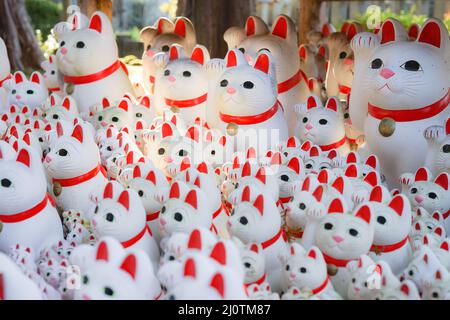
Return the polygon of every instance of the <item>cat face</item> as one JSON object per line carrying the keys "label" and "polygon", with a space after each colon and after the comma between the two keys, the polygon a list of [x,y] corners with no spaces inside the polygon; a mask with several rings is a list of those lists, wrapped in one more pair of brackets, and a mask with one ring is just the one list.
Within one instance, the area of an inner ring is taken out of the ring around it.
{"label": "cat face", "polygon": [[100,127],[107,127],[112,126],[119,130],[120,130],[126,127],[130,127],[133,122],[131,115],[129,111],[131,108],[131,103],[126,97],[118,103],[117,107],[112,106],[108,106],[101,112],[95,116],[98,123]]}
{"label": "cat face", "polygon": [[77,106],[75,100],[70,96],[65,97],[59,104],[55,98],[55,94],[50,97],[51,103],[51,107],[45,110],[45,119],[49,122],[55,123],[57,121],[65,121],[72,122],[78,114]]}
{"label": "cat face", "polygon": [[420,295],[418,289],[412,281],[407,280],[402,283],[400,287],[396,288],[386,287],[388,288],[383,288],[375,295],[374,300],[420,300]]}
{"label": "cat face", "polygon": [[439,151],[436,157],[435,163],[436,169],[439,172],[446,172],[450,173],[450,136],[448,133],[447,136],[439,146]]}
{"label": "cat face", "polygon": [[449,279],[444,277],[442,273],[439,270],[435,272],[434,278],[435,278],[430,287],[425,287],[421,297],[426,300],[450,300],[450,288]]}
{"label": "cat face", "polygon": [[364,300],[371,299],[377,291],[375,288],[371,288],[369,284],[370,278],[374,276],[374,272],[378,271],[381,274],[381,268],[376,271],[376,265],[374,261],[367,255],[363,255],[356,261],[350,262],[347,266],[351,274],[351,279],[349,283],[348,291],[348,295],[350,299],[355,300]]}
{"label": "cat face", "polygon": [[[367,206],[362,206],[353,214],[344,214],[343,206],[340,200],[334,200],[330,205],[328,214],[321,220],[317,230],[316,239],[317,246],[326,254],[334,258],[341,259],[357,259],[360,255],[368,252],[372,244],[374,232],[371,209]],[[342,213],[333,213],[335,211]]]}
{"label": "cat face", "polygon": [[44,77],[47,88],[52,89],[58,88],[59,90],[58,71],[56,63],[56,56],[54,55],[50,55],[47,61],[42,62],[41,66],[44,71],[43,77]]}
{"label": "cat face", "polygon": [[265,263],[264,256],[262,253],[262,247],[255,243],[251,243],[241,248],[240,253],[241,258],[245,273],[245,278],[244,283],[249,284],[257,281],[263,277],[265,270]]}
{"label": "cat face", "polygon": [[16,72],[13,77],[13,78],[8,81],[7,85],[10,90],[9,95],[9,103],[12,105],[16,105],[20,107],[27,106],[33,109],[38,107],[45,101],[48,96],[48,92],[41,74],[35,71],[31,76],[29,80],[26,77],[22,72]]}
{"label": "cat face", "polygon": [[305,157],[304,161],[306,174],[312,173],[317,174],[320,170],[327,169],[332,169],[332,161],[337,155],[336,150],[331,150],[328,154],[321,151],[317,146],[313,146],[309,151],[309,154]]}
{"label": "cat face", "polygon": [[[353,53],[350,47],[350,41],[353,35],[356,34],[357,25],[354,24],[356,29],[354,33],[334,33],[327,37],[325,41],[327,45],[329,54],[329,73],[331,73],[334,80],[338,86],[343,86],[351,88],[352,84],[354,70]],[[327,77],[331,77],[328,74]]]}
{"label": "cat face", "polygon": [[296,185],[301,182],[304,175],[304,167],[303,163],[301,159],[297,157],[292,157],[294,158],[289,159],[286,165],[276,165],[277,169],[276,174],[280,191],[280,197],[292,197],[294,189],[294,185]]}

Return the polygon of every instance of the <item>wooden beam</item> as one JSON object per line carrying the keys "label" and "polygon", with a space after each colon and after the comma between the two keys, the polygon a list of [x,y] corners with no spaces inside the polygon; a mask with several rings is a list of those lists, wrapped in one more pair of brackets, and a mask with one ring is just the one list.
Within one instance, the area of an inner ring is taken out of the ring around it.
{"label": "wooden beam", "polygon": [[298,27],[299,43],[302,44],[307,42],[307,36],[309,32],[318,28],[319,20],[319,13],[321,4],[323,0],[300,0],[299,16]]}
{"label": "wooden beam", "polygon": [[79,5],[82,12],[84,13],[89,17],[96,11],[101,11],[107,15],[110,19],[112,22],[112,0],[79,0]]}

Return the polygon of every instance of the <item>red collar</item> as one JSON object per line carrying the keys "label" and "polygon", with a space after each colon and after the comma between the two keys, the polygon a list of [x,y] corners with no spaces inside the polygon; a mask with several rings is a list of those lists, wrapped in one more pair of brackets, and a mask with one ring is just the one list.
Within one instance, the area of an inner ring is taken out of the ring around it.
{"label": "red collar", "polygon": [[174,100],[166,98],[165,97],[165,102],[167,106],[174,107],[183,108],[187,108],[196,106],[206,101],[207,99],[208,94],[206,92],[205,94],[199,97],[193,99],[183,100]]}
{"label": "red collar", "polygon": [[389,110],[378,107],[368,103],[368,113],[373,117],[380,120],[387,117],[392,119],[398,122],[403,122],[416,121],[430,118],[438,114],[444,110],[448,106],[450,102],[450,88],[446,94],[439,100],[432,104],[419,109],[397,110]]}
{"label": "red collar", "polygon": [[346,86],[338,84],[338,88],[340,93],[347,95],[350,94],[351,91],[351,87]]}
{"label": "red collar", "polygon": [[217,218],[217,217],[221,212],[223,209],[227,215],[229,215],[228,211],[224,204],[222,203],[218,210],[216,210],[213,214],[213,219]]}
{"label": "red collar", "polygon": [[163,292],[161,291],[158,296],[157,296],[152,300],[159,300],[163,294]]}
{"label": "red collar", "polygon": [[56,88],[49,88],[47,89],[51,92],[58,92],[62,90],[58,87],[54,87]]}
{"label": "red collar", "polygon": [[218,233],[216,226],[213,224],[211,224],[210,231],[211,231],[215,234],[217,235]]}
{"label": "red collar", "polygon": [[146,224],[144,228],[134,237],[124,242],[121,242],[121,243],[124,248],[128,248],[135,244],[140,240],[142,239],[146,232],[147,230],[151,236],[151,231],[147,224]]}
{"label": "red collar", "polygon": [[381,253],[386,253],[394,251],[404,246],[404,244],[408,241],[408,237],[407,237],[400,241],[400,242],[389,245],[376,245],[374,243],[371,247],[370,251],[375,252],[378,254]]}
{"label": "red collar", "polygon": [[356,144],[357,140],[358,139],[354,139],[348,138],[346,139],[348,140],[350,144]]}
{"label": "red collar", "polygon": [[101,164],[99,164],[99,165],[90,171],[82,175],[76,177],[65,179],[52,179],[53,184],[58,183],[63,187],[68,187],[77,185],[89,180],[96,176],[100,171],[106,178],[106,174],[105,170]]}
{"label": "red collar", "polygon": [[0,87],[2,87],[4,83],[8,80],[12,78],[12,76],[10,73],[7,77],[2,80],[0,80]]}
{"label": "red collar", "polygon": [[289,235],[292,236],[292,237],[297,239],[301,239],[304,233],[305,232],[301,229],[296,229],[298,230],[288,230]]}
{"label": "red collar", "polygon": [[237,116],[224,114],[220,112],[219,116],[220,116],[221,120],[225,122],[226,123],[233,123],[239,125],[251,125],[260,123],[265,121],[269,119],[277,113],[280,102],[277,100],[273,106],[271,108],[264,112],[260,114],[247,116]]}
{"label": "red collar", "polygon": [[76,85],[86,84],[101,80],[111,75],[115,72],[121,67],[125,69],[122,63],[118,60],[117,61],[107,68],[101,71],[89,75],[81,76],[64,76],[64,82],[69,83]]}
{"label": "red collar", "polygon": [[292,198],[293,197],[280,197],[279,200],[281,204],[284,204],[289,202]]}
{"label": "red collar", "polygon": [[287,91],[288,91],[297,85],[301,80],[303,78],[307,84],[307,78],[304,72],[300,69],[299,69],[292,77],[287,80],[283,82],[278,84],[278,94],[281,94]]}
{"label": "red collar", "polygon": [[48,193],[44,198],[43,200],[33,207],[27,210],[11,215],[0,215],[0,221],[4,223],[15,223],[24,221],[33,217],[42,211],[46,206],[48,201],[52,202],[50,200]]}
{"label": "red collar", "polygon": [[323,253],[324,258],[327,264],[331,264],[336,266],[337,267],[346,267],[346,266],[351,260],[342,260],[336,259]]}
{"label": "red collar", "polygon": [[260,285],[265,281],[266,277],[266,273],[264,273],[262,277],[256,281],[248,284],[244,284],[245,288],[247,288],[251,285],[255,284]]}
{"label": "red collar", "polygon": [[265,249],[269,247],[275,243],[282,235],[283,237],[283,238],[286,242],[286,236],[283,228],[280,228],[279,232],[273,237],[270,239],[266,241],[261,243],[263,249]]}
{"label": "red collar", "polygon": [[450,210],[447,211],[447,212],[443,214],[443,216],[444,220],[448,218],[450,215]]}
{"label": "red collar", "polygon": [[334,149],[336,149],[340,147],[346,143],[347,141],[347,139],[345,135],[343,138],[336,142],[328,145],[319,146],[322,151],[328,151]]}
{"label": "red collar", "polygon": [[313,291],[312,289],[312,294],[315,295],[319,293],[325,289],[330,279],[328,275],[327,276],[325,280],[322,285],[321,285],[315,289]]}
{"label": "red collar", "polygon": [[146,221],[148,222],[153,221],[157,219],[158,219],[159,215],[160,215],[160,211],[156,211],[158,212],[151,213],[146,215]]}

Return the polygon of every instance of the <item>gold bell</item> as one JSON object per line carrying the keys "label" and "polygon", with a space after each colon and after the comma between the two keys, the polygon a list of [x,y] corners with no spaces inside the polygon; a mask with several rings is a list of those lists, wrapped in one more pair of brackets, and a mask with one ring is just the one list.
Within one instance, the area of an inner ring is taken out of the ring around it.
{"label": "gold bell", "polygon": [[59,182],[55,182],[53,185],[53,193],[57,198],[62,192],[62,187],[60,183]]}
{"label": "gold bell", "polygon": [[68,95],[72,95],[74,93],[75,89],[75,85],[72,83],[68,83],[66,87],[66,92]]}
{"label": "gold bell", "polygon": [[227,126],[226,130],[227,130],[228,135],[233,136],[237,135],[239,127],[237,124],[233,123],[229,123]]}
{"label": "gold bell", "polygon": [[3,224],[0,220],[0,234],[3,228]]}
{"label": "gold bell", "polygon": [[396,125],[395,121],[391,118],[383,118],[380,123],[378,128],[380,133],[383,137],[388,137],[392,135],[395,131]]}
{"label": "gold bell", "polygon": [[175,106],[171,106],[171,108],[170,108],[173,113],[179,113],[179,108]]}
{"label": "gold bell", "polygon": [[329,264],[327,264],[327,272],[329,276],[335,276],[337,274],[338,270],[338,269],[335,265]]}

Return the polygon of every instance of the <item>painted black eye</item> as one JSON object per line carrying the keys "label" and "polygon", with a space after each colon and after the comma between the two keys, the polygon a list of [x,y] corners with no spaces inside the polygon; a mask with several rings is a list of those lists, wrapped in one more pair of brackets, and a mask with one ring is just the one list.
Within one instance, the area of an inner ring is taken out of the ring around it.
{"label": "painted black eye", "polygon": [[161,209],[161,213],[164,214],[166,210],[166,208],[164,205]]}
{"label": "painted black eye", "polygon": [[8,179],[5,178],[1,180],[1,183],[2,187],[9,188],[11,186],[12,182]]}
{"label": "painted black eye", "polygon": [[236,183],[235,185],[235,189],[238,189],[239,187],[239,183]]}
{"label": "painted black eye", "polygon": [[299,205],[299,209],[301,210],[305,210],[306,209],[306,205],[304,203],[300,203]]}
{"label": "painted black eye", "polygon": [[146,49],[147,51],[151,49],[152,47],[150,43],[149,45],[147,45]]}
{"label": "painted black eye", "polygon": [[308,122],[308,118],[307,117],[303,117],[302,121],[303,123],[307,123]]}
{"label": "painted black eye", "polygon": [[216,153],[216,151],[215,150],[211,150],[211,155],[215,155]]}
{"label": "painted black eye", "polygon": [[290,269],[290,267],[288,263],[285,268],[286,271],[289,271]]}
{"label": "painted black eye", "polygon": [[141,190],[139,190],[138,193],[139,197],[143,197],[144,196],[144,192]]}
{"label": "painted black eye", "polygon": [[113,296],[114,295],[114,291],[109,287],[105,287],[104,290],[105,295],[109,296]]}
{"label": "painted black eye", "polygon": [[355,283],[356,281],[356,279],[354,278],[352,278],[352,283]]}
{"label": "painted black eye", "polygon": [[184,71],[183,74],[184,77],[191,77],[191,75],[192,75],[190,71]]}
{"label": "painted black eye", "polygon": [[173,295],[169,295],[167,299],[170,300],[176,300],[176,297]]}
{"label": "painted black eye", "polygon": [[164,155],[165,153],[165,149],[164,148],[160,148],[158,151],[159,156],[160,155]]}
{"label": "painted black eye", "polygon": [[108,213],[106,216],[106,220],[109,222],[113,222],[114,220],[114,215],[112,213]]}
{"label": "painted black eye", "polygon": [[248,219],[245,217],[241,217],[239,220],[239,222],[243,225],[247,225],[248,223]]}
{"label": "painted black eye", "polygon": [[40,143],[43,143],[44,141],[42,137],[41,137],[38,139]]}
{"label": "painted black eye", "polygon": [[345,59],[347,57],[347,53],[345,51],[341,51],[343,52],[340,52],[339,57],[341,59]]}
{"label": "painted black eye", "polygon": [[103,120],[103,116],[99,116],[98,119],[98,121],[102,121]]}
{"label": "painted black eye", "polygon": [[173,256],[169,256],[169,261],[174,261],[175,259],[175,257]]}
{"label": "painted black eye", "polygon": [[181,222],[183,219],[183,217],[180,213],[176,212],[174,216],[174,219],[179,222]]}
{"label": "painted black eye", "polygon": [[307,271],[307,269],[303,267],[300,268],[300,273],[306,273]]}
{"label": "painted black eye", "polygon": [[309,169],[313,168],[313,165],[309,163],[310,164],[306,164],[305,166],[308,170]]}
{"label": "painted black eye", "polygon": [[350,235],[356,237],[358,235],[358,231],[354,229],[350,229],[349,232]]}
{"label": "painted black eye", "polygon": [[415,271],[411,270],[408,272],[409,276],[412,276],[410,277],[414,276],[414,272]]}
{"label": "painted black eye", "polygon": [[408,71],[419,71],[421,70],[421,66],[417,61],[413,60],[408,60],[410,61],[405,62],[401,67]]}
{"label": "painted black eye", "polygon": [[60,43],[60,47],[66,46],[65,45],[65,41],[63,41]]}
{"label": "painted black eye", "polygon": [[226,87],[228,84],[228,80],[223,80],[220,82],[220,86],[222,87]]}
{"label": "painted black eye", "polygon": [[284,174],[280,176],[280,179],[283,181],[288,182],[289,180],[289,176],[288,176]]}
{"label": "painted black eye", "polygon": [[12,91],[12,94],[16,94],[17,92],[16,88],[15,90],[14,88]]}
{"label": "painted black eye", "polygon": [[333,227],[334,226],[330,223],[325,223],[324,228],[326,230],[331,230]]}
{"label": "painted black eye", "polygon": [[27,90],[27,94],[30,95],[34,94],[34,91],[32,90]]}
{"label": "painted black eye", "polygon": [[51,75],[55,75],[56,73],[56,71],[52,70],[51,73]]}
{"label": "painted black eye", "polygon": [[254,86],[253,82],[249,81],[247,81],[243,83],[243,87],[247,89],[252,89]]}
{"label": "painted black eye", "polygon": [[428,193],[428,197],[432,199],[436,199],[437,198],[437,194],[433,192],[429,192],[431,193]]}
{"label": "painted black eye", "polygon": [[108,151],[112,151],[112,147],[110,146],[109,146],[105,149]]}
{"label": "painted black eye", "polygon": [[319,122],[320,125],[325,125],[329,122],[325,119],[320,119]]}
{"label": "painted black eye", "polygon": [[442,147],[442,152],[445,153],[450,153],[450,144],[447,144]]}
{"label": "painted black eye", "polygon": [[82,284],[87,284],[89,282],[89,278],[87,276],[83,276],[82,282],[84,283]]}
{"label": "painted black eye", "polygon": [[244,263],[245,268],[250,268],[251,266],[251,264],[247,262]]}
{"label": "painted black eye", "polygon": [[371,68],[374,69],[378,69],[382,67],[383,63],[381,59],[377,58],[378,59],[374,59],[371,64]]}
{"label": "painted black eye", "polygon": [[96,206],[94,212],[96,214],[97,214],[99,209],[98,206]]}
{"label": "painted black eye", "polygon": [[242,52],[244,55],[245,53],[245,48],[239,48],[238,50]]}
{"label": "painted black eye", "polygon": [[170,70],[166,69],[164,72],[164,76],[169,76],[170,74]]}
{"label": "painted black eye", "polygon": [[178,154],[180,157],[184,157],[188,155],[188,152],[182,149],[182,150],[179,151]]}
{"label": "painted black eye", "polygon": [[382,216],[378,216],[377,218],[377,222],[382,225],[384,225],[386,222],[386,218]]}
{"label": "painted black eye", "polygon": [[57,114],[55,114],[51,117],[56,120],[60,118],[59,117]]}
{"label": "painted black eye", "polygon": [[161,50],[164,52],[168,52],[170,49],[171,48],[167,45],[163,45],[165,46],[162,46]]}
{"label": "painted black eye", "polygon": [[138,118],[141,118],[143,116],[142,113],[136,113],[136,115],[134,115]]}
{"label": "painted black eye", "polygon": [[410,192],[413,194],[416,194],[418,190],[416,189],[418,188],[411,188]]}
{"label": "painted black eye", "polygon": [[64,157],[68,155],[68,151],[65,149],[61,149],[56,153],[59,155]]}
{"label": "painted black eye", "polygon": [[364,287],[368,288],[366,287],[368,287],[368,282],[366,280],[364,283]]}
{"label": "painted black eye", "polygon": [[118,122],[119,120],[119,118],[117,117],[112,117],[112,121],[114,122]]}
{"label": "painted black eye", "polygon": [[345,113],[344,116],[345,119],[348,119],[350,117],[349,114],[350,113]]}
{"label": "painted black eye", "polygon": [[85,48],[85,43],[81,41],[77,42],[76,46],[78,49],[82,49]]}
{"label": "painted black eye", "polygon": [[438,292],[433,292],[432,295],[433,298],[439,298],[439,296]]}

